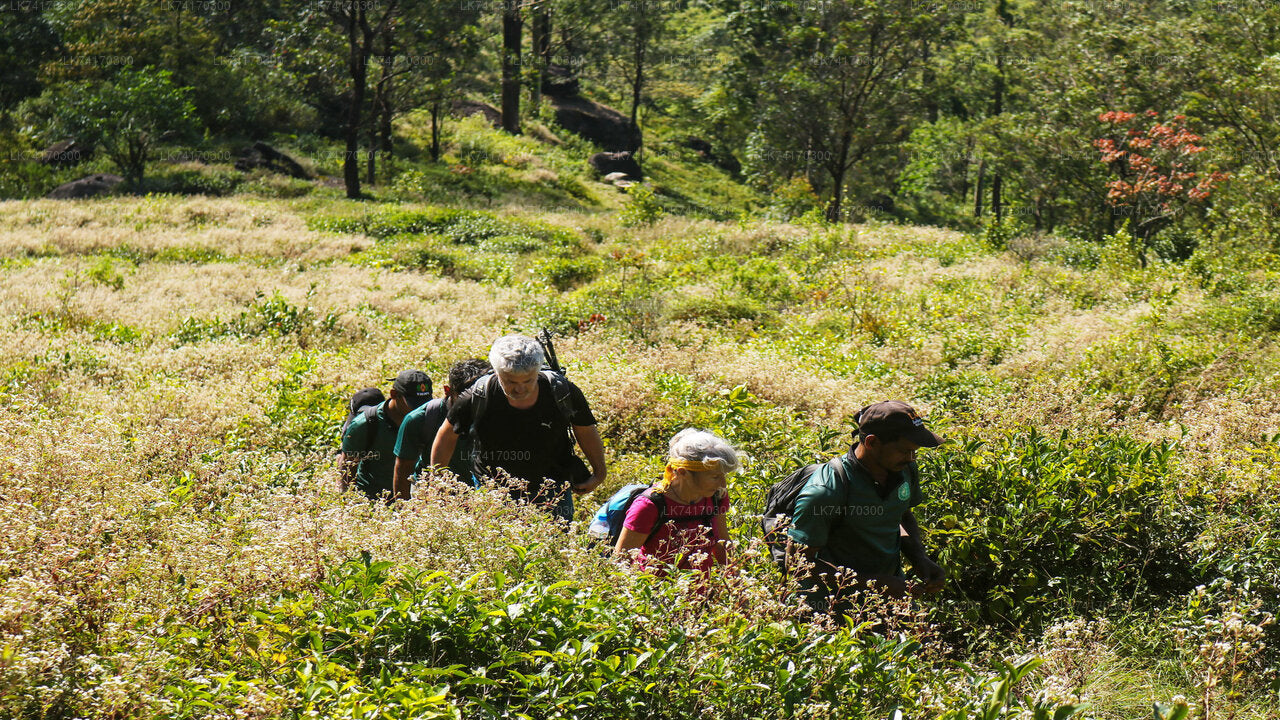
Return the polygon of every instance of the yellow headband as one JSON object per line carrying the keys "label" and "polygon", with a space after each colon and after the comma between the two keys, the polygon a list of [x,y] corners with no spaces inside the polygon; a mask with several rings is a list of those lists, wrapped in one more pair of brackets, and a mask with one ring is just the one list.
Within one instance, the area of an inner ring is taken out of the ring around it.
{"label": "yellow headband", "polygon": [[692,471],[714,471],[720,469],[720,461],[717,457],[707,461],[699,461],[683,459],[669,459],[664,471],[664,477],[662,483],[662,488],[667,489],[674,478],[675,469],[684,469]]}

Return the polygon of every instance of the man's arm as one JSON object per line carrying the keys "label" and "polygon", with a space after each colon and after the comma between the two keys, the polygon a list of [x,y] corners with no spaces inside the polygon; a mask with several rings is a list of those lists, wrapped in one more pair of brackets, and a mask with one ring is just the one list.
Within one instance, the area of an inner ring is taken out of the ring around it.
{"label": "man's arm", "polygon": [[447,467],[456,447],[459,436],[454,430],[450,422],[446,419],[441,425],[437,433],[431,449],[431,464],[435,467]]}
{"label": "man's arm", "polygon": [[410,477],[414,468],[414,463],[405,458],[397,456],[395,460],[394,468],[393,491],[395,499],[409,500],[410,496]]}
{"label": "man's arm", "polygon": [[591,466],[592,478],[585,483],[573,488],[574,492],[582,494],[592,491],[604,481],[607,473],[603,443],[595,425],[582,426],[574,425],[573,432],[579,446],[587,458]]}
{"label": "man's arm", "polygon": [[910,562],[914,571],[920,578],[923,584],[916,589],[921,592],[938,592],[942,590],[946,579],[946,573],[937,563],[930,558],[925,550],[919,525],[912,512],[908,511],[903,514],[900,526],[900,533],[902,552]]}

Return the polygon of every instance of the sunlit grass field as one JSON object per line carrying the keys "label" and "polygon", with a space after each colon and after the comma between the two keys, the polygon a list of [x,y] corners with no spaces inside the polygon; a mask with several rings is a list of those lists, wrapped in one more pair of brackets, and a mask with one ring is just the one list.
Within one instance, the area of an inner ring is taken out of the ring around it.
{"label": "sunlit grass field", "polygon": [[[887,224],[786,224],[751,215],[719,221],[652,212],[623,226],[613,188],[584,181],[586,202],[550,207],[524,202],[352,202],[319,193],[300,198],[143,196],[77,202],[13,201],[0,204],[0,513],[0,715],[31,718],[268,717],[772,717],[1044,717],[1075,703],[1080,717],[1141,718],[1180,695],[1204,717],[1273,718],[1280,703],[1274,626],[1280,551],[1280,275],[1264,268],[1142,263],[1122,240],[1102,246],[1040,236],[997,251],[972,234]],[[457,359],[484,354],[498,335],[554,329],[560,357],[591,403],[607,445],[610,480],[579,504],[579,522],[567,532],[496,495],[422,482],[413,501],[386,508],[337,491],[334,452],[349,393],[415,366],[438,378]],[[881,625],[805,623],[760,546],[757,518],[764,489],[795,467],[846,448],[856,409],[886,397],[911,401],[951,443],[921,455],[926,498],[918,515],[951,578],[945,593],[910,606],[866,609]],[[617,486],[658,478],[668,437],[690,424],[716,430],[748,454],[745,470],[732,480],[734,570],[705,590],[690,578],[663,583],[604,562],[583,538],[582,522]]]}

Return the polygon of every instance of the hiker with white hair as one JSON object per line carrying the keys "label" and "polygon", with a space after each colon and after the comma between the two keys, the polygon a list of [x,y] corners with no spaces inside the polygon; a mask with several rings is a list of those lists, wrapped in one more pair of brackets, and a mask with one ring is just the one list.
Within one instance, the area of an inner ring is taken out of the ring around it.
{"label": "hiker with white hair", "polygon": [[630,502],[615,548],[615,554],[634,554],[636,564],[661,575],[671,566],[708,572],[713,565],[725,563],[728,536],[725,516],[729,508],[726,475],[740,468],[737,451],[723,439],[708,431],[688,427],[670,440],[668,458],[663,478]]}
{"label": "hiker with white hair", "polygon": [[[453,403],[433,442],[430,462],[439,468],[448,464],[461,435],[468,435],[472,444],[471,471],[475,478],[496,478],[501,470],[512,479],[507,487],[513,497],[549,509],[553,516],[567,521],[573,517],[573,494],[589,493],[605,479],[606,473],[603,443],[596,428],[596,421],[581,390],[558,371],[542,369],[547,358],[539,341],[523,335],[508,335],[495,341],[488,356],[494,372],[479,379]],[[573,451],[574,440],[589,460],[590,470]]]}

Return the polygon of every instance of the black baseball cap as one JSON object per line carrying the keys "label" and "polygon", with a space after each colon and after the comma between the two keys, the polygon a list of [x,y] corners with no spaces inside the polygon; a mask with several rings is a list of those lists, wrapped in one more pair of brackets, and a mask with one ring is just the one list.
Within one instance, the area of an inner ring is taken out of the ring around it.
{"label": "black baseball cap", "polygon": [[938,447],[944,440],[924,426],[924,421],[912,407],[901,401],[891,400],[872,404],[861,409],[855,417],[858,427],[858,433],[862,435],[894,435],[902,437],[922,447]]}
{"label": "black baseball cap", "polygon": [[403,396],[412,407],[417,407],[432,399],[432,384],[428,375],[420,370],[404,370],[394,379],[392,387],[394,391]]}

